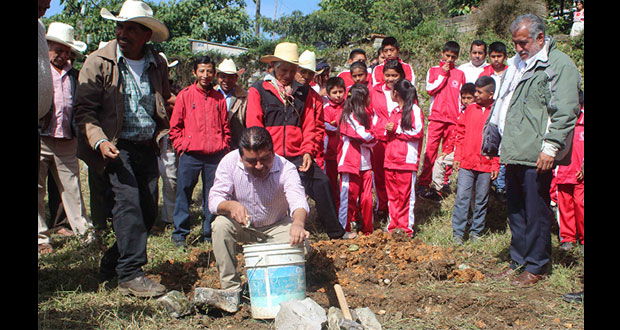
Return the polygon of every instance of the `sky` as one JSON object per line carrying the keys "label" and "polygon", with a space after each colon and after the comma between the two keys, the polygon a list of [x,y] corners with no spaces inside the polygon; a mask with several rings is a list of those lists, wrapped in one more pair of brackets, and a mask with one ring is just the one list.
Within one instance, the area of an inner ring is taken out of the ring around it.
{"label": "sky", "polygon": [[[307,14],[320,9],[318,4],[321,0],[266,0],[261,0],[261,15],[271,18],[274,17],[276,1],[277,1],[277,17],[281,17],[283,15],[290,15],[295,10],[300,10],[302,13]],[[64,6],[60,6],[60,0],[52,0],[49,8],[44,16],[45,17],[49,17],[61,12]],[[256,10],[256,6],[253,0],[245,0],[246,6],[246,11],[253,20]],[[153,2],[158,3],[162,0],[153,0]]]}

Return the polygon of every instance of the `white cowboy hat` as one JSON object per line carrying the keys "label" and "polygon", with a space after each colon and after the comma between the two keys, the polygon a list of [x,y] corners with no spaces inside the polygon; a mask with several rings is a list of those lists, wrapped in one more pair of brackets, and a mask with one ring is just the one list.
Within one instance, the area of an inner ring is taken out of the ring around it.
{"label": "white cowboy hat", "polygon": [[118,16],[114,16],[110,11],[105,8],[101,9],[100,14],[104,19],[108,19],[120,22],[133,22],[141,24],[152,30],[151,42],[161,42],[167,40],[169,35],[169,32],[166,26],[160,21],[154,18],[152,9],[145,3],[141,1],[132,0],[128,0],[123,3]]}
{"label": "white cowboy hat", "polygon": [[316,73],[316,57],[315,53],[309,50],[305,50],[299,57],[299,66],[302,68],[312,71],[312,72]]}
{"label": "white cowboy hat", "polygon": [[266,55],[261,57],[260,61],[264,63],[270,63],[276,61],[283,61],[297,65],[299,64],[299,59],[298,48],[295,43],[284,42],[278,44],[275,48],[273,55]]}
{"label": "white cowboy hat", "polygon": [[165,54],[163,52],[159,52],[159,55],[164,59],[167,64],[168,68],[170,68],[176,66],[178,64],[178,60],[172,61],[174,62],[169,63],[167,58]]}
{"label": "white cowboy hat", "polygon": [[244,68],[237,70],[236,66],[233,60],[231,59],[225,59],[218,65],[217,70],[217,72],[219,72],[227,74],[233,74],[242,75],[245,70]]}
{"label": "white cowboy hat", "polygon": [[74,28],[67,24],[59,22],[52,22],[49,26],[47,31],[46,38],[47,40],[52,41],[68,46],[75,52],[81,54],[87,49],[87,44],[83,42],[74,39]]}

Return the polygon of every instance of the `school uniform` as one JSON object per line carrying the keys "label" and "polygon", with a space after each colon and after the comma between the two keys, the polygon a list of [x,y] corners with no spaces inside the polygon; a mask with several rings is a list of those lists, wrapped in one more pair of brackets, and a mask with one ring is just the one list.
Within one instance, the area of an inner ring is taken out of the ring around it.
{"label": "school uniform", "polygon": [[373,217],[372,206],[373,202],[372,189],[372,177],[371,152],[375,138],[371,129],[367,129],[355,119],[351,114],[347,119],[340,127],[341,147],[338,153],[338,171],[340,174],[340,195],[339,218],[341,224],[347,232],[351,231],[350,224],[354,219],[357,208],[357,200],[359,199],[362,221],[362,233],[371,233],[373,230]]}
{"label": "school uniform", "polygon": [[[386,61],[383,63],[378,65],[373,69],[372,76],[372,85],[374,86],[379,84],[384,83],[384,78],[383,69]],[[415,86],[415,75],[412,66],[404,62],[399,58],[397,58],[403,68],[405,75],[405,79],[409,80]]]}
{"label": "school uniform", "polygon": [[[460,70],[452,67],[446,74],[439,65],[430,68],[427,73],[426,82],[426,89],[431,97],[431,102],[429,112],[425,152],[422,171],[419,176],[418,185],[428,187],[431,181],[432,168],[435,161],[440,143],[449,139],[457,123],[460,106],[460,89],[466,82],[464,73]],[[444,147],[443,151],[448,152],[443,142]]]}
{"label": "school uniform", "polygon": [[376,116],[376,122],[372,124],[376,131],[382,133],[377,135],[377,142],[373,148],[372,161],[374,180],[373,184],[377,197],[376,211],[387,211],[388,207],[388,199],[385,184],[385,175],[384,164],[385,148],[387,141],[387,136],[383,135],[387,121],[391,112],[399,105],[391,99],[391,91],[384,82],[374,86],[369,90],[371,99],[371,107],[373,115]]}
{"label": "school uniform", "polygon": [[[339,195],[338,170],[338,164],[337,159],[340,141],[340,134],[338,128],[338,126],[344,102],[340,104],[333,103],[331,100],[324,105],[323,112],[324,116],[325,138],[323,142],[324,168],[326,174],[330,181],[334,197]],[[337,208],[339,205],[339,199],[336,199]],[[332,126],[333,121],[337,122]]]}
{"label": "school uniform", "polygon": [[415,194],[413,188],[415,184],[424,132],[424,114],[417,105],[413,105],[411,114],[412,128],[404,131],[401,124],[402,118],[402,110],[398,106],[391,112],[387,122],[394,122],[394,129],[392,133],[385,132],[385,124],[383,128],[383,134],[387,139],[384,162],[385,172],[385,181],[387,190],[390,220],[387,229],[390,233],[394,228],[401,228],[411,236],[413,234]]}
{"label": "school uniform", "polygon": [[491,105],[487,107],[474,103],[469,105],[459,119],[456,131],[454,161],[460,161],[460,165],[452,221],[454,237],[463,237],[465,231],[472,192],[475,186],[475,200],[472,217],[472,224],[470,230],[470,236],[479,237],[484,229],[487,210],[488,194],[491,182],[491,172],[499,172],[499,157],[488,159],[481,154],[482,136],[483,127],[490,113]]}
{"label": "school uniform", "polygon": [[577,181],[576,176],[577,172],[581,171],[584,158],[584,112],[583,108],[574,130],[573,140],[572,159],[570,164],[566,166],[558,166],[555,170],[555,181],[556,185],[558,206],[557,216],[559,228],[559,235],[562,243],[569,242],[575,242],[584,244],[584,180]]}
{"label": "school uniform", "polygon": [[[350,70],[346,70],[341,72],[336,76],[342,78],[345,83],[346,90],[347,89],[348,89],[355,83],[352,77]],[[368,88],[372,87],[372,70],[368,69],[367,77],[366,81],[368,82]]]}

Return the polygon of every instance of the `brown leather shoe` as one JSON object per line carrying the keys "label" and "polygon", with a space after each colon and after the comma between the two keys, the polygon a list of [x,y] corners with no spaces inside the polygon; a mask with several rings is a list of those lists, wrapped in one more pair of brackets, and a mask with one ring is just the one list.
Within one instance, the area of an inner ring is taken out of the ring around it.
{"label": "brown leather shoe", "polygon": [[527,271],[523,271],[523,273],[516,278],[514,279],[513,284],[517,286],[530,286],[536,283],[540,280],[544,278],[544,274],[536,275],[531,273]]}
{"label": "brown leather shoe", "polygon": [[491,278],[496,280],[505,279],[510,277],[514,275],[516,272],[514,269],[510,268],[508,268],[508,269],[504,271],[497,274],[491,275]]}

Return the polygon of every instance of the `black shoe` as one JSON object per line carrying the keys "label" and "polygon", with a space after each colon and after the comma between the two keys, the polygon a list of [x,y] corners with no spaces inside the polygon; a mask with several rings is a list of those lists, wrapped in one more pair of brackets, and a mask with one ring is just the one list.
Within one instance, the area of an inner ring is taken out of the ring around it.
{"label": "black shoe", "polygon": [[124,295],[133,295],[139,297],[155,297],[160,296],[166,293],[166,287],[160,284],[156,283],[146,276],[139,276],[131,280],[119,283],[118,288],[119,292]]}
{"label": "black shoe", "polygon": [[429,189],[424,193],[418,196],[421,198],[425,200],[437,203],[441,202],[443,199],[443,197],[441,193],[433,189]]}
{"label": "black shoe", "polygon": [[579,291],[581,292],[569,293],[568,293],[562,296],[563,300],[567,302],[575,302],[582,303],[584,299],[584,291]]}

